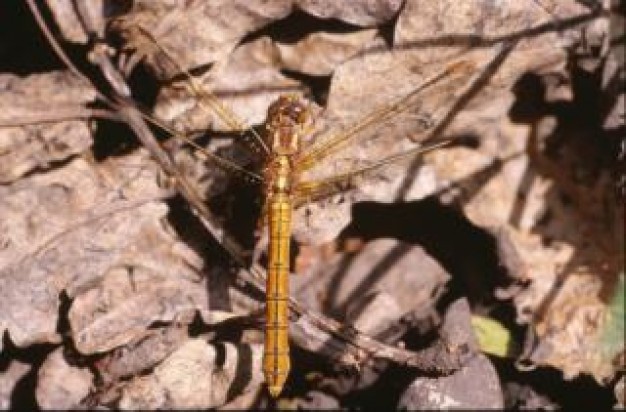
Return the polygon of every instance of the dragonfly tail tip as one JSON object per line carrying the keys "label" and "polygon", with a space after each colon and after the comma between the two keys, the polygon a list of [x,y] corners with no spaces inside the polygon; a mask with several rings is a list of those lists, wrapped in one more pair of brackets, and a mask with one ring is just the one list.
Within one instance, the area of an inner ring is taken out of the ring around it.
{"label": "dragonfly tail tip", "polygon": [[283,386],[284,385],[269,385],[268,388],[268,390],[270,394],[273,398],[277,398],[280,394],[282,392]]}

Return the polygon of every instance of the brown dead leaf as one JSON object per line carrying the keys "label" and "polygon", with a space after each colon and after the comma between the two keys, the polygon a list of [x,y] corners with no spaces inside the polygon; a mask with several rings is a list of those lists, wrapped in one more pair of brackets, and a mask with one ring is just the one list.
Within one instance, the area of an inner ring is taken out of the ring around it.
{"label": "brown dead leaf", "polygon": [[81,353],[88,354],[103,352],[142,339],[150,333],[148,327],[155,322],[172,322],[176,321],[186,324],[190,323],[197,309],[203,309],[207,299],[205,285],[198,280],[194,281],[178,279],[171,274],[160,271],[156,267],[146,268],[136,266],[129,269],[122,267],[113,267],[103,274],[98,286],[83,293],[75,298],[69,313],[69,319],[77,348]]}
{"label": "brown dead leaf", "polygon": [[295,44],[278,43],[277,46],[283,68],[314,76],[323,76],[330,75],[336,66],[353,57],[362,50],[366,43],[372,40],[377,33],[373,28],[349,33],[338,33],[314,32]]}
{"label": "brown dead leaf", "polygon": [[365,27],[379,25],[389,21],[398,11],[403,4],[403,0],[358,0],[347,2],[337,2],[330,0],[296,0],[297,6],[308,13],[323,19],[337,19],[355,25]]}
{"label": "brown dead leaf", "polygon": [[[76,8],[77,4],[71,0],[55,0],[51,1],[47,0],[46,3],[52,13],[55,21],[65,39],[71,42],[84,44],[89,40],[84,25],[76,12]],[[107,15],[104,14],[108,11],[110,13],[115,4],[102,0],[92,0],[94,1],[84,2],[78,6],[86,12],[90,19],[93,27],[97,28],[98,33],[101,35],[105,28]]]}
{"label": "brown dead leaf", "polygon": [[[74,160],[63,167],[41,175],[34,175],[8,186],[0,187],[0,221],[3,228],[3,247],[0,251],[0,311],[2,330],[8,329],[12,341],[18,346],[23,347],[33,343],[58,342],[56,331],[58,315],[59,295],[64,289],[71,298],[77,296],[98,284],[101,277],[114,268],[139,268],[156,273],[165,273],[176,278],[192,278],[196,276],[189,263],[197,265],[198,260],[192,252],[181,247],[175,248],[176,240],[164,230],[163,219],[168,210],[159,200],[165,195],[156,186],[155,169],[140,165],[148,159],[140,153],[134,157],[115,162],[115,174],[106,172],[106,164],[97,170],[81,159]],[[113,180],[116,175],[122,179]]]}
{"label": "brown dead leaf", "polygon": [[160,73],[163,79],[178,73],[177,69],[154,54],[155,49],[142,36],[134,37],[133,30],[139,27],[149,32],[154,39],[174,57],[179,66],[188,69],[207,66],[213,63],[223,62],[245,35],[259,29],[273,21],[283,18],[291,12],[293,0],[283,0],[268,2],[259,0],[247,1],[234,1],[223,0],[208,2],[171,2],[167,3],[141,0],[136,1],[132,10],[116,23],[113,29],[129,32],[129,46],[139,48],[139,52],[147,56],[149,66]]}
{"label": "brown dead leaf", "polygon": [[9,183],[35,169],[49,168],[51,163],[65,160],[69,157],[87,150],[92,144],[91,132],[86,121],[77,119],[77,110],[95,98],[94,90],[68,72],[51,72],[53,73],[34,74],[24,78],[9,74],[0,74],[0,123],[10,123],[20,119],[24,124],[37,122],[42,113],[65,115],[68,120],[60,122],[33,124],[17,127],[0,127],[0,183]]}
{"label": "brown dead leaf", "polygon": [[176,326],[156,329],[151,329],[146,332],[144,337],[134,344],[128,344],[112,351],[103,359],[98,362],[97,365],[100,375],[105,382],[114,382],[119,379],[136,375],[143,371],[153,367],[168,356],[188,339],[188,332],[186,327]]}
{"label": "brown dead leaf", "polygon": [[82,400],[86,398],[92,388],[94,376],[87,367],[78,367],[70,365],[65,358],[63,353],[64,349],[60,347],[51,353],[39,369],[36,393],[37,404],[43,409],[52,409],[63,410],[80,408]]}
{"label": "brown dead leaf", "polygon": [[430,306],[433,291],[447,282],[449,275],[431,258],[421,248],[390,239],[380,239],[369,243],[357,254],[336,255],[333,259],[319,262],[309,270],[291,279],[292,293],[309,308],[321,311],[342,318],[347,315],[350,307],[352,307],[351,319],[360,318],[358,308],[366,307],[372,295],[383,293],[394,301],[399,313],[403,314],[422,306]]}
{"label": "brown dead leaf", "polygon": [[[234,112],[241,121],[238,130],[245,130],[252,125],[261,123],[265,120],[267,108],[281,93],[302,93],[301,84],[284,76],[281,72],[280,56],[276,45],[267,37],[263,37],[239,47],[230,55],[226,64],[215,73],[209,73],[203,78],[204,88],[219,97],[220,103]],[[155,108],[157,116],[169,120],[176,119],[176,125],[187,130],[202,130],[210,125],[213,129],[221,131],[233,131],[232,125],[227,125],[211,112],[206,102],[202,105],[196,104],[196,97],[192,96],[185,84],[186,80],[180,85],[164,89],[159,98],[160,104]]]}
{"label": "brown dead leaf", "polygon": [[26,374],[30,371],[31,367],[30,365],[17,360],[10,360],[8,365],[4,366],[1,374],[0,375],[0,409],[4,410],[8,410],[12,407],[11,400],[15,387]]}
{"label": "brown dead leaf", "polygon": [[[215,347],[200,339],[191,339],[155,368],[152,374],[131,380],[124,388],[120,405],[121,409],[164,409],[216,408],[226,403],[229,395],[258,390],[263,380],[261,372],[261,357],[262,349],[261,345],[245,346],[237,346],[227,343],[223,345],[225,359],[222,364],[216,365],[217,352]],[[242,366],[247,378],[240,382],[234,382],[241,378]]]}

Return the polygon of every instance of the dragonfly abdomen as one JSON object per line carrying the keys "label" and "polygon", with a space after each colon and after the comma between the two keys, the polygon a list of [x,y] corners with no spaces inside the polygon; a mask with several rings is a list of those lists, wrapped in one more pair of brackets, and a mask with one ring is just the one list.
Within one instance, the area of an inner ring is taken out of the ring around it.
{"label": "dragonfly abdomen", "polygon": [[265,347],[263,366],[264,375],[270,392],[273,396],[277,396],[281,391],[290,369],[288,330],[289,267],[292,203],[290,195],[286,193],[275,193],[269,197],[267,206],[269,230],[268,269],[266,292],[266,318]]}
{"label": "dragonfly abdomen", "polygon": [[290,369],[289,344],[288,336],[289,276],[291,225],[293,204],[292,191],[298,180],[298,174],[294,167],[294,160],[300,151],[300,140],[306,128],[310,117],[307,109],[297,97],[285,95],[281,97],[269,107],[266,126],[268,147],[272,150],[267,160],[265,171],[267,221],[269,226],[268,268],[266,290],[266,321],[265,346],[263,369],[269,393],[276,398],[282,390]]}

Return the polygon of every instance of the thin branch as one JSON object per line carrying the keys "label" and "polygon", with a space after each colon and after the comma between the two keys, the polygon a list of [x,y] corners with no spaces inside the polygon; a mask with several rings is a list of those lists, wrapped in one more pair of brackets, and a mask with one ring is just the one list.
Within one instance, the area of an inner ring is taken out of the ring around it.
{"label": "thin branch", "polygon": [[[91,85],[92,84],[89,78],[82,73],[73,63],[66,54],[50,31],[43,18],[34,0],[27,0],[27,3],[38,25],[55,53],[59,58],[68,68],[71,72],[83,80],[87,84]],[[96,88],[94,88],[98,97],[105,103],[109,104],[111,101]]]}
{"label": "thin branch", "polygon": [[88,119],[93,118],[97,118],[106,119],[114,121],[121,121],[119,115],[109,110],[99,109],[94,109],[82,106],[74,106],[70,105],[66,107],[47,107],[45,109],[33,109],[34,112],[20,115],[11,115],[10,118],[4,118],[0,116],[0,127],[16,127],[36,124]]}

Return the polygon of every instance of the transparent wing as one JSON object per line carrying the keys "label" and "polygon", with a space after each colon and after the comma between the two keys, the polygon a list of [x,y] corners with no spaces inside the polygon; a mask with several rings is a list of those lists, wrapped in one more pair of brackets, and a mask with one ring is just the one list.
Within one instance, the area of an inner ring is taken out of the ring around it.
{"label": "transparent wing", "polygon": [[[157,50],[175,70],[185,76],[191,93],[195,95],[199,106],[204,110],[210,110],[233,129],[244,130],[241,134],[250,132],[256,142],[255,147],[260,147],[267,152],[267,147],[262,139],[254,129],[250,129],[227,108],[220,103],[216,96],[201,86],[195,79],[190,72],[179,65],[168,51],[157,42],[148,31],[137,25],[133,25],[133,47],[142,50],[146,48]],[[136,102],[132,102],[134,106],[138,108],[144,119],[167,133],[171,136],[192,146],[200,156],[228,172],[241,177],[248,181],[259,183],[264,180],[261,176],[244,168],[229,160],[210,152],[195,142],[192,134],[181,133],[166,122],[150,114],[148,110]]]}
{"label": "transparent wing", "polygon": [[355,169],[323,179],[300,182],[295,189],[294,194],[296,206],[306,202],[320,199],[350,188],[355,186],[357,180],[371,172],[391,164],[417,157],[425,153],[450,144],[453,140],[447,139],[424,146],[419,146],[407,151],[388,156],[363,167]]}
{"label": "transparent wing", "polygon": [[391,104],[386,105],[371,112],[364,117],[361,121],[337,134],[326,138],[321,138],[319,144],[315,144],[302,155],[296,162],[298,168],[302,171],[308,170],[323,159],[332,153],[337,152],[351,142],[362,131],[375,124],[383,122],[400,113],[406,110],[414,104],[413,99],[426,89],[431,86],[451,76],[462,76],[474,70],[474,64],[468,61],[463,60],[451,64],[438,73],[426,79],[418,85],[410,92]]}
{"label": "transparent wing", "polygon": [[175,138],[185,142],[197,150],[198,153],[208,161],[212,162],[227,171],[232,172],[244,178],[249,181],[259,183],[263,181],[263,179],[260,175],[250,171],[231,161],[213,153],[196,143],[190,136],[178,132],[164,122],[148,114],[140,107],[140,111],[144,119],[168,133]]}
{"label": "transparent wing", "polygon": [[[297,167],[304,171],[318,163],[324,158],[337,151],[357,136],[361,131],[379,121],[386,120],[411,106],[414,97],[428,87],[451,76],[467,79],[461,87],[456,81],[449,84],[455,88],[446,91],[445,100],[453,103],[436,111],[433,115],[435,122],[430,129],[410,139],[414,141],[420,141],[421,145],[403,152],[390,155],[367,165],[326,178],[300,182],[295,189],[297,202],[314,200],[354,186],[355,180],[387,165],[416,157],[424,153],[454,142],[454,139],[434,141],[448,125],[454,117],[487,82],[515,46],[515,42],[503,44],[497,47],[491,58],[469,76],[470,71],[475,67],[473,63],[463,61],[455,62],[440,72],[424,81],[409,93],[392,104],[373,111],[360,122],[343,133],[334,136],[315,147],[299,160]],[[450,89],[447,84],[444,89]]]}
{"label": "transparent wing", "polygon": [[253,147],[259,147],[266,156],[270,153],[269,148],[263,139],[256,130],[252,128],[242,120],[229,108],[224,105],[220,101],[212,92],[201,85],[192,74],[178,63],[171,53],[158,43],[148,31],[139,26],[134,26],[140,35],[145,37],[149,41],[150,45],[160,52],[174,69],[185,76],[187,80],[187,84],[190,90],[197,98],[197,103],[200,108],[208,113],[216,115],[227,125],[233,130],[239,131],[244,138],[252,137]]}

